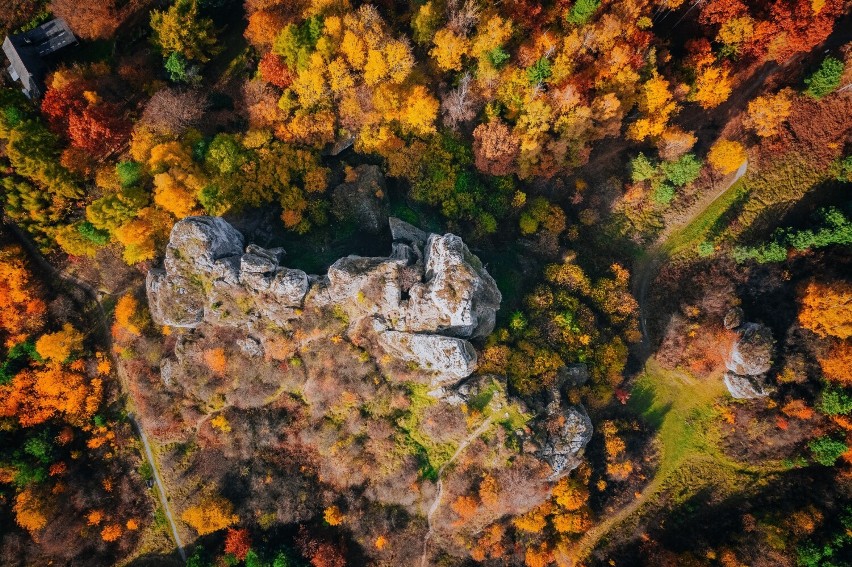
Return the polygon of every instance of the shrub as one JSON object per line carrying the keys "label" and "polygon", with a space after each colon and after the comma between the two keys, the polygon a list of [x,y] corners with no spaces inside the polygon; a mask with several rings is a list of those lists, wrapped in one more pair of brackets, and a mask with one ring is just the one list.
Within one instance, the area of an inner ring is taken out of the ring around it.
{"label": "shrub", "polygon": [[731,173],[737,170],[746,159],[747,157],[744,147],[740,143],[733,141],[720,139],[712,146],[708,155],[708,161],[713,168],[724,175]]}
{"label": "shrub", "polygon": [[128,188],[138,185],[142,178],[143,172],[141,164],[133,161],[123,161],[116,164],[116,173],[120,183],[123,188]]}
{"label": "shrub", "polygon": [[825,466],[833,466],[837,459],[847,450],[847,446],[841,441],[835,440],[829,437],[825,436],[814,440],[809,443],[809,447],[816,462]]}
{"label": "shrub", "polygon": [[640,182],[650,179],[656,175],[657,171],[657,166],[646,156],[642,153],[639,153],[631,162],[631,175],[633,182]]}
{"label": "shrub", "polygon": [[693,154],[685,154],[676,161],[672,162],[666,162],[662,164],[662,170],[667,179],[676,187],[681,187],[690,184],[698,177],[702,167],[702,161]]}
{"label": "shrub", "polygon": [[844,71],[844,63],[838,59],[831,57],[827,57],[822,63],[819,69],[809,77],[805,79],[806,89],[804,93],[815,99],[819,99],[833,92],[840,84],[842,75]]}
{"label": "shrub", "polygon": [[552,73],[551,65],[549,61],[546,57],[542,57],[527,69],[527,76],[530,83],[534,85],[546,82],[551,77]]}
{"label": "shrub", "polygon": [[671,203],[675,196],[675,188],[672,186],[664,183],[657,187],[653,194],[653,199],[657,204],[666,206]]}
{"label": "shrub", "polygon": [[834,388],[830,388],[823,391],[819,408],[821,412],[827,415],[835,415],[848,414],[852,409],[852,397],[845,390]]}

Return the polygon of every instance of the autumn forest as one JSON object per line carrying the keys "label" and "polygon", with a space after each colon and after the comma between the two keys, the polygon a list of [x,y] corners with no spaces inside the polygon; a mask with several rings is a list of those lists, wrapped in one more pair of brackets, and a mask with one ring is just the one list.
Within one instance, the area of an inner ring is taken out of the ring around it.
{"label": "autumn forest", "polygon": [[0,565],[327,567],[362,566],[605,566],[852,567],[852,0],[124,0],[0,0],[0,402]]}

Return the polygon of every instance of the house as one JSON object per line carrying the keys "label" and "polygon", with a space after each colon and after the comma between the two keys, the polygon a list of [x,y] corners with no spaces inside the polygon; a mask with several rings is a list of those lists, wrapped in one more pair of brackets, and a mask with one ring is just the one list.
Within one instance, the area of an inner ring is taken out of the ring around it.
{"label": "house", "polygon": [[19,81],[22,85],[22,91],[29,99],[37,99],[41,97],[45,89],[44,81],[48,69],[45,59],[52,54],[68,46],[77,44],[77,39],[63,19],[55,19],[24,33],[10,35],[5,38],[2,47],[4,53],[9,62],[7,70],[13,81]]}

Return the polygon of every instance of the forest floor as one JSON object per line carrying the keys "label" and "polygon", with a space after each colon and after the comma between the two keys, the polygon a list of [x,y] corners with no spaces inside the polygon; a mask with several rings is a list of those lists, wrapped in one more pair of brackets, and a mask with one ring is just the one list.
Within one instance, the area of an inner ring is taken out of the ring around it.
{"label": "forest floor", "polygon": [[[13,234],[25,250],[30,259],[36,264],[44,276],[60,288],[65,289],[85,303],[84,311],[90,316],[91,326],[85,332],[99,335],[98,340],[102,343],[111,359],[112,365],[123,394],[128,392],[126,377],[121,374],[121,367],[115,357],[110,330],[111,326],[111,318],[104,307],[104,300],[109,297],[113,298],[120,297],[126,290],[114,293],[96,289],[89,283],[63,270],[58,269],[46,259],[27,235],[15,225],[9,224]],[[143,431],[132,415],[127,415],[139,436],[142,460],[150,464],[157,487],[156,491],[157,499],[168,521],[170,534],[181,557],[186,560],[185,551],[182,545],[169,505],[169,500],[160,476],[156,461]],[[132,400],[132,396],[127,396],[127,400]]]}

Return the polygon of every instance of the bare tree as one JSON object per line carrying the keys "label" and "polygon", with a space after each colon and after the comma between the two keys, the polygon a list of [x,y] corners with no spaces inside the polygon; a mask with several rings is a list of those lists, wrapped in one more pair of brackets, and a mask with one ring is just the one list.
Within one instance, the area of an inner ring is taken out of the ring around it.
{"label": "bare tree", "polygon": [[464,4],[461,0],[450,0],[447,5],[448,23],[448,27],[455,33],[462,36],[466,36],[479,19],[479,10],[476,0],[464,0]]}
{"label": "bare tree", "polygon": [[149,101],[145,108],[140,122],[147,126],[157,133],[164,133],[179,134],[200,121],[208,107],[207,98],[199,91],[195,90],[181,91],[167,88],[157,92]]}
{"label": "bare tree", "polygon": [[463,123],[472,120],[476,115],[476,104],[475,97],[470,90],[470,83],[472,78],[470,73],[466,73],[461,79],[457,88],[450,91],[442,97],[441,106],[444,125],[455,130]]}

